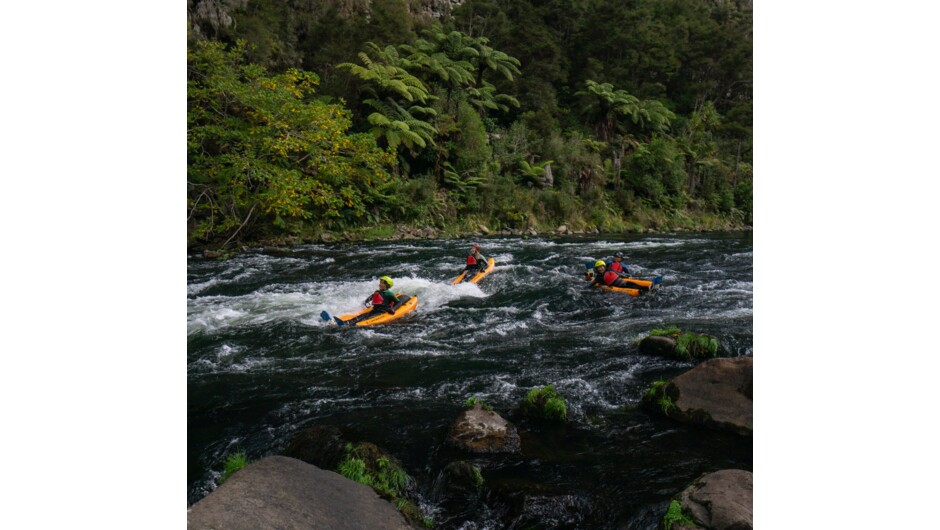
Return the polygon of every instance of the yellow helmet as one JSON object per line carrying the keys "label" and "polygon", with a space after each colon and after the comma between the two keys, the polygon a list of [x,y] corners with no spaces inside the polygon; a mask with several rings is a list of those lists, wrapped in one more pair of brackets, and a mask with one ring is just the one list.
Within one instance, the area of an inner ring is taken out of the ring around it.
{"label": "yellow helmet", "polygon": [[602,260],[597,260],[594,265],[595,269],[596,268],[603,266],[606,267],[606,262]]}
{"label": "yellow helmet", "polygon": [[386,283],[390,288],[394,285],[394,281],[389,277],[387,276],[384,276],[380,277],[380,281],[382,281]]}

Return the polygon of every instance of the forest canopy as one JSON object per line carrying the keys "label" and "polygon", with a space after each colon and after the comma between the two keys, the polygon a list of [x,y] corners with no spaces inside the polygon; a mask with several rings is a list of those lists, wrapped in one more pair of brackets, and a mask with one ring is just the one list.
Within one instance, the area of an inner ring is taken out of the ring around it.
{"label": "forest canopy", "polygon": [[188,211],[190,244],[226,244],[281,234],[308,235],[398,224],[462,230],[484,224],[491,229],[554,229],[557,225],[606,231],[661,229],[724,229],[748,226],[752,218],[752,18],[750,2],[692,0],[564,1],[308,0],[191,0],[189,4],[188,83]]}

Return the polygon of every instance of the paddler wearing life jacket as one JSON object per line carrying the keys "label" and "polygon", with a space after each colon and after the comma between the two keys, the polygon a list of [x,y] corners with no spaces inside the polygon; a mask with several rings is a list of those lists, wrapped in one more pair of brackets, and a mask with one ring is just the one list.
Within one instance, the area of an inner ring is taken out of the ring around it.
{"label": "paddler wearing life jacket", "polygon": [[636,289],[647,291],[651,289],[648,286],[635,283],[622,277],[627,275],[609,268],[606,262],[602,260],[596,260],[594,267],[594,274],[590,286],[599,285],[603,285],[611,287],[616,287]]}
{"label": "paddler wearing life jacket", "polygon": [[481,247],[479,243],[473,243],[471,246],[471,251],[466,260],[466,266],[460,273],[466,272],[465,280],[469,280],[476,274],[484,270],[487,266],[487,258],[480,253],[480,249]]}
{"label": "paddler wearing life jacket", "polygon": [[622,252],[617,251],[614,255],[612,261],[607,262],[607,266],[608,270],[613,271],[617,273],[622,277],[629,277],[630,273],[629,268],[625,266],[622,262],[623,256]]}
{"label": "paddler wearing life jacket", "polygon": [[364,301],[364,305],[372,305],[372,310],[347,321],[346,324],[353,324],[381,313],[389,313],[394,314],[396,308],[400,305],[400,301],[390,289],[395,283],[389,276],[382,276],[379,281],[379,289],[377,290]]}
{"label": "paddler wearing life jacket", "polygon": [[612,287],[630,287],[620,276],[618,273],[607,269],[607,265],[605,261],[601,260],[597,260],[594,265],[594,274],[590,286],[600,285]]}

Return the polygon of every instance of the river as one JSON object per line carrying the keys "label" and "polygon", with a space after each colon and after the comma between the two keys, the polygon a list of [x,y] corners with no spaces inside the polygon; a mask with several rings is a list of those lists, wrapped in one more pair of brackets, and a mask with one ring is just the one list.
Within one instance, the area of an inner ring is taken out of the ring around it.
{"label": "river", "polygon": [[[752,440],[691,427],[650,415],[637,406],[650,382],[688,370],[695,363],[638,355],[633,344],[652,328],[673,325],[718,337],[724,356],[752,356],[753,273],[751,232],[545,238],[482,238],[482,254],[496,259],[496,269],[479,284],[448,285],[463,266],[471,240],[431,240],[301,246],[278,254],[244,253],[224,262],[189,257],[187,286],[188,502],[193,504],[216,488],[224,456],[241,449],[253,460],[281,452],[296,432],[314,425],[338,425],[350,439],[373,442],[396,456],[416,481],[425,511],[433,516],[436,528],[609,528],[656,529],[670,499],[702,473],[727,468],[752,470]],[[433,482],[447,463],[440,450],[447,429],[470,396],[477,396],[521,429],[523,454],[469,458],[481,465],[488,492],[479,506],[445,510],[434,494]],[[372,328],[340,328],[321,321],[320,311],[338,314],[359,308],[383,274],[395,279],[394,291],[419,296],[418,309],[403,320]],[[584,288],[585,261],[625,253],[625,262],[641,278],[665,275],[662,289],[636,297]],[[528,423],[511,412],[531,388],[551,384],[567,400],[569,424],[556,429]]]}

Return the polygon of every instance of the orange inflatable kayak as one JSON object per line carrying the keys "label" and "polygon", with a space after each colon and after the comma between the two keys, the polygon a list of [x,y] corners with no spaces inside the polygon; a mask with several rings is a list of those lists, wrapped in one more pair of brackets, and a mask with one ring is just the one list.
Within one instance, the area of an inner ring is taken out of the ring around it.
{"label": "orange inflatable kayak", "polygon": [[[644,288],[643,291],[653,290],[661,285],[663,280],[663,276],[658,276],[652,280],[644,280],[629,278],[622,278],[626,282]],[[603,285],[595,285],[603,290],[624,293],[633,296],[639,296],[641,289],[628,287],[615,287]],[[586,275],[586,280],[591,281],[593,278],[593,272],[589,271]]]}
{"label": "orange inflatable kayak", "polygon": [[[487,260],[487,266],[484,270],[477,273],[468,281],[475,284],[478,283],[481,279],[487,275],[494,269],[495,265],[494,257],[493,259],[492,257]],[[458,277],[451,281],[451,285],[455,285],[461,282],[464,278],[466,274],[466,271],[461,273]]]}

